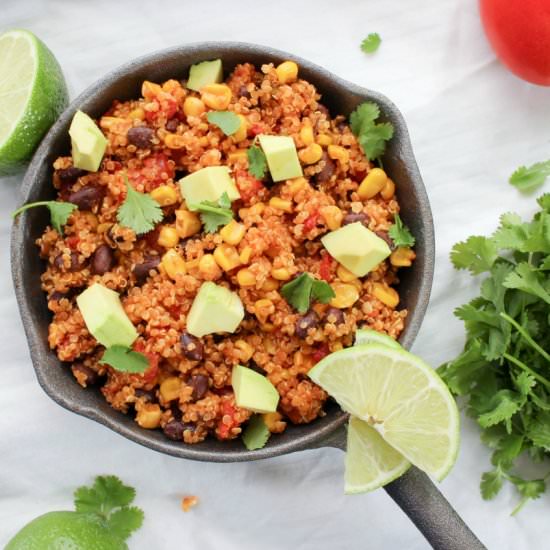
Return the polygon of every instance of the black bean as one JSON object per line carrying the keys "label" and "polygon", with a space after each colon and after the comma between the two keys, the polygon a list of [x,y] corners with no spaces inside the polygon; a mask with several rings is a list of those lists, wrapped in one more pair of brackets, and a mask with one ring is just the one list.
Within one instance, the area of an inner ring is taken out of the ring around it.
{"label": "black bean", "polygon": [[81,211],[92,210],[98,207],[102,200],[104,195],[104,191],[101,187],[97,187],[92,185],[88,185],[75,192],[71,193],[68,198],[68,201],[76,205]]}
{"label": "black bean", "polygon": [[308,313],[301,317],[296,321],[296,325],[295,332],[299,339],[304,339],[307,337],[309,329],[314,328],[319,325],[319,317],[314,310],[310,310]]}
{"label": "black bean", "polygon": [[83,379],[83,381],[86,386],[90,385],[94,385],[98,383],[100,378],[97,372],[81,363],[75,363],[70,367],[73,373],[77,379]]}
{"label": "black bean", "polygon": [[140,388],[136,388],[134,391],[135,396],[140,399],[146,403],[156,402],[156,396],[154,390],[147,390]]}
{"label": "black bean", "polygon": [[391,250],[395,249],[395,245],[388,232],[386,231],[375,231],[375,234],[380,238],[386,242]]}
{"label": "black bean", "polygon": [[[67,271],[71,272],[75,272],[80,270],[83,268],[85,261],[81,261],[78,252],[71,252],[70,257],[70,265]],[[65,267],[62,253],[55,258],[54,263],[56,267],[62,270],[65,270]]]}
{"label": "black bean", "polygon": [[129,142],[139,148],[144,149],[149,148],[152,144],[152,140],[154,136],[154,132],[152,129],[145,126],[137,126],[129,129],[127,133],[127,138]]}
{"label": "black bean", "polygon": [[199,361],[203,359],[204,347],[201,341],[196,337],[192,335],[187,332],[183,332],[181,336],[180,340],[182,352],[187,359],[194,361]]}
{"label": "black bean", "polygon": [[179,406],[179,401],[173,401],[171,402],[170,403],[170,410],[172,413],[174,421],[175,420],[181,420],[182,416],[182,412]]}
{"label": "black bean", "polygon": [[105,244],[101,244],[95,251],[92,257],[91,262],[91,271],[95,274],[102,275],[109,271],[112,267],[114,260],[114,256],[112,251],[110,247]]}
{"label": "black bean", "polygon": [[183,440],[183,435],[186,430],[193,432],[196,430],[196,425],[192,423],[185,423],[181,421],[177,420],[172,420],[166,424],[163,430],[165,435],[170,439],[177,441]]}
{"label": "black bean", "polygon": [[251,97],[251,95],[246,86],[244,85],[242,85],[239,89],[238,93],[239,97],[243,97],[247,98],[247,99]]}
{"label": "black bean", "polygon": [[61,183],[65,185],[70,184],[74,184],[78,178],[87,174],[88,172],[79,168],[74,167],[70,167],[65,169],[61,169],[57,171],[57,174]]}
{"label": "black bean", "polygon": [[330,180],[334,173],[336,168],[335,162],[324,152],[321,160],[324,164],[323,169],[314,176],[316,184],[321,184],[326,182]]}
{"label": "black bean", "polygon": [[160,256],[153,256],[145,259],[142,263],[135,265],[133,269],[133,273],[135,276],[138,284],[143,284],[146,280],[149,275],[150,271],[156,269],[160,263]]}
{"label": "black bean", "polygon": [[49,296],[48,301],[60,301],[61,299],[66,297],[66,294],[56,291],[55,291]]}
{"label": "black bean", "polygon": [[345,216],[343,220],[342,225],[346,225],[358,222],[362,223],[367,228],[369,223],[370,217],[366,213],[360,212],[356,213],[350,210]]}
{"label": "black bean", "polygon": [[199,373],[198,375],[193,375],[188,381],[188,385],[193,388],[192,395],[191,397],[194,401],[202,399],[206,394],[209,388],[208,377]]}
{"label": "black bean", "polygon": [[342,310],[334,307],[329,307],[326,311],[324,315],[324,321],[328,323],[332,323],[336,325],[341,324],[345,322],[345,316]]}
{"label": "black bean", "polygon": [[176,132],[177,129],[180,122],[177,118],[173,118],[169,120],[166,123],[165,127],[167,131],[172,132]]}

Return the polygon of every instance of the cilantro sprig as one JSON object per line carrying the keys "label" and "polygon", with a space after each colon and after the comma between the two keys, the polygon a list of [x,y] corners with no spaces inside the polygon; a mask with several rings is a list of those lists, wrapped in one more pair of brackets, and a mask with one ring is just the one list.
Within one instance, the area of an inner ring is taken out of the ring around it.
{"label": "cilantro sprig", "polygon": [[211,111],[207,113],[207,118],[208,122],[215,125],[219,127],[226,136],[232,135],[237,132],[241,124],[240,118],[234,113],[230,111]]}
{"label": "cilantro sprig", "polygon": [[100,361],[100,364],[107,364],[120,372],[137,373],[143,373],[149,366],[149,362],[146,356],[139,352],[134,351],[128,347],[120,345],[115,345],[106,349]]}
{"label": "cilantro sprig", "polygon": [[252,417],[242,435],[242,441],[248,450],[256,450],[264,447],[270,436],[270,432],[261,415],[257,414]]}
{"label": "cilantro sprig", "polygon": [[127,194],[123,204],[117,209],[117,219],[120,224],[133,230],[137,235],[147,233],[154,229],[156,223],[159,223],[163,218],[163,212],[158,202],[153,199],[150,195],[136,191],[129,182],[126,173],[124,177],[126,185]]}
{"label": "cilantro sprig", "polygon": [[381,43],[381,39],[378,33],[370,33],[361,43],[361,50],[365,53],[371,54],[377,51]]}
{"label": "cilantro sprig", "polygon": [[394,224],[391,225],[388,231],[389,236],[393,241],[396,247],[410,247],[414,246],[415,242],[415,238],[412,234],[409,229],[402,221],[398,213],[396,213],[394,217]]}
{"label": "cilantro sprig", "polygon": [[281,293],[287,302],[295,308],[301,314],[306,313],[309,309],[312,301],[318,301],[322,303],[328,303],[335,295],[334,291],[330,285],[324,281],[318,280],[306,273],[304,273],[287,283],[281,287]]}
{"label": "cilantro sprig", "polygon": [[509,178],[509,183],[522,192],[529,192],[542,185],[546,180],[550,174],[550,160],[536,163],[528,167],[524,166],[519,167]]}
{"label": "cilantro sprig", "polygon": [[46,207],[50,210],[51,223],[55,230],[61,235],[63,234],[63,227],[67,222],[69,217],[73,211],[77,209],[77,205],[69,202],[55,201],[37,201],[39,202],[29,203],[24,205],[12,213],[13,219],[23,212],[31,208],[42,206]]}
{"label": "cilantro sprig", "polygon": [[350,115],[350,126],[352,131],[357,138],[367,158],[372,161],[378,159],[384,154],[385,150],[386,142],[393,137],[394,129],[392,124],[388,122],[380,123],[375,123],[380,115],[380,109],[374,102],[365,102],[358,106]]}
{"label": "cilantro sprig", "polygon": [[548,278],[550,267],[550,193],[538,198],[539,210],[530,222],[524,222],[518,214],[508,213],[501,216],[498,228],[491,236],[473,236],[453,247],[450,257],[455,268],[467,270],[474,276],[483,274],[479,296],[455,310],[455,315],[465,323],[466,335],[465,349],[459,356],[440,367],[439,372],[453,393],[464,397],[467,404],[467,413],[476,420],[482,430],[481,438],[492,450],[492,469],[482,475],[480,489],[484,499],[494,498],[506,482],[514,484],[521,499],[513,513],[517,513],[527,501],[538,498],[545,492],[549,474],[537,479],[527,479],[521,475],[519,461],[527,457],[537,463],[550,456],[550,354],[547,350],[550,339],[550,282]]}
{"label": "cilantro sprig", "polygon": [[231,201],[226,191],[220,197],[217,202],[209,201],[203,201],[197,204],[195,203],[188,206],[192,210],[199,211],[202,223],[204,224],[205,231],[211,233],[216,232],[219,227],[227,224],[233,219],[234,215],[233,211],[231,209]]}
{"label": "cilantro sprig", "polygon": [[261,148],[254,144],[247,150],[247,156],[249,165],[248,169],[249,173],[258,179],[263,179],[267,170],[267,160],[265,154]]}

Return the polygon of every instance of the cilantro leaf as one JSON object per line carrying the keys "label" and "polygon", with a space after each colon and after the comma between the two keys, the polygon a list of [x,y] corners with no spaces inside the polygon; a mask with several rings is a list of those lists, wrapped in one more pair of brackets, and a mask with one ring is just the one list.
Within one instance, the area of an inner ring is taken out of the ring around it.
{"label": "cilantro leaf", "polygon": [[335,293],[331,286],[327,282],[315,279],[314,279],[312,283],[311,294],[311,300],[315,300],[319,302],[324,304],[329,303],[331,299],[335,297]]}
{"label": "cilantro leaf", "polygon": [[510,434],[502,438],[497,449],[493,454],[491,460],[494,465],[505,469],[509,469],[518,455],[522,452],[524,440],[524,436],[519,434]]}
{"label": "cilantro leaf", "polygon": [[137,530],[142,526],[144,518],[144,513],[140,508],[133,506],[125,506],[111,513],[111,514],[107,521],[107,526],[110,532],[122,539],[125,540],[130,537],[133,532]]}
{"label": "cilantro leaf", "polygon": [[509,274],[503,284],[506,288],[518,289],[538,297],[548,304],[550,304],[550,294],[548,293],[543,285],[545,277],[541,273],[537,271],[528,263],[520,263],[513,272]]}
{"label": "cilantro leaf", "polygon": [[162,221],[163,217],[163,212],[158,202],[153,199],[150,195],[138,192],[131,186],[126,175],[125,176],[127,194],[123,204],[117,209],[117,219],[120,224],[133,230],[137,235],[146,233],[154,229],[156,223]]}
{"label": "cilantro leaf", "polygon": [[490,472],[485,472],[482,476],[482,478],[480,486],[482,498],[485,500],[489,500],[495,497],[502,488],[502,472],[498,468]]}
{"label": "cilantro leaf", "polygon": [[39,206],[46,206],[50,212],[51,223],[54,229],[61,235],[63,235],[63,228],[72,212],[77,209],[77,205],[69,202],[55,201],[38,201],[40,202],[31,203],[24,205],[12,213],[12,217],[14,218],[24,211],[31,208]]}
{"label": "cilantro leaf", "polygon": [[480,236],[471,236],[465,242],[461,242],[454,245],[451,251],[451,260],[455,268],[460,269],[467,269],[474,275],[489,271],[498,256],[498,250],[493,240]]}
{"label": "cilantro leaf", "polygon": [[307,312],[310,306],[310,299],[314,279],[306,273],[304,273],[287,283],[281,287],[281,293],[287,302],[295,308],[301,314]]}
{"label": "cilantro leaf", "polygon": [[489,427],[502,422],[511,420],[512,416],[520,409],[524,402],[524,397],[510,390],[499,390],[493,397],[491,401],[488,405],[489,410],[478,417],[478,423],[484,428]]}
{"label": "cilantro leaf", "polygon": [[528,167],[522,166],[517,169],[509,178],[509,183],[514,186],[519,190],[523,192],[530,191],[543,184],[550,174],[550,160],[547,161],[536,163]]}
{"label": "cilantro leaf", "polygon": [[415,243],[415,239],[406,225],[404,225],[398,213],[396,213],[394,217],[394,224],[391,225],[388,231],[389,235],[393,241],[396,247],[413,247]]}
{"label": "cilantro leaf", "polygon": [[233,135],[239,128],[241,124],[240,118],[234,113],[230,111],[209,111],[207,114],[207,118],[208,122],[217,126],[221,129],[223,133],[227,136]]}
{"label": "cilantro leaf", "polygon": [[146,356],[139,352],[134,351],[128,347],[119,345],[115,345],[106,349],[100,361],[100,364],[107,364],[120,372],[141,373],[145,371],[149,366],[149,362]]}
{"label": "cilantro leaf", "polygon": [[361,42],[361,50],[366,53],[373,53],[377,51],[381,43],[381,39],[378,33],[371,33]]}
{"label": "cilantro leaf", "polygon": [[523,370],[514,382],[516,387],[521,394],[525,396],[529,395],[531,393],[531,389],[536,385],[536,379],[529,373]]}
{"label": "cilantro leaf", "polygon": [[542,411],[537,416],[530,424],[527,434],[527,436],[536,446],[544,448],[546,451],[550,451],[550,412],[546,411]]}
{"label": "cilantro leaf", "polygon": [[203,201],[197,204],[193,204],[189,205],[189,209],[199,211],[202,223],[204,224],[206,233],[215,233],[219,227],[223,225],[227,225],[233,218],[234,214],[231,208],[231,201],[227,193],[225,191],[219,199],[217,203],[212,201]]}
{"label": "cilantro leaf", "polygon": [[243,442],[248,450],[256,450],[264,447],[268,440],[271,434],[261,415],[254,415],[250,420],[245,430],[242,435]]}
{"label": "cilantro leaf", "polygon": [[258,179],[262,179],[267,171],[267,162],[266,157],[263,151],[260,147],[256,145],[252,145],[247,151],[247,155],[249,166],[248,170],[252,175]]}
{"label": "cilantro leaf", "polygon": [[351,114],[349,119],[351,130],[357,138],[365,154],[369,160],[375,160],[382,156],[385,150],[386,142],[393,137],[394,129],[392,123],[375,123],[376,119],[379,117],[380,113],[379,107],[374,103],[370,102],[366,102],[359,105]]}

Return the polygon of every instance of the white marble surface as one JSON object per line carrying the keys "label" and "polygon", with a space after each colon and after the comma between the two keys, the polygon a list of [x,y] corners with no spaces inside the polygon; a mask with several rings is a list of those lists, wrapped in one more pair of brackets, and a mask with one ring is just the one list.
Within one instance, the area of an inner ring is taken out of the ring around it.
{"label": "white marble surface", "polygon": [[[434,211],[437,240],[437,265],[432,301],[414,350],[436,366],[456,354],[463,343],[463,329],[451,311],[476,292],[475,283],[451,269],[447,256],[453,243],[471,234],[492,231],[502,211],[515,210],[526,216],[535,211],[534,199],[521,197],[505,183],[510,172],[520,164],[548,158],[550,91],[518,81],[497,63],[482,34],[475,0],[364,0],[323,0],[263,2],[251,0],[193,2],[182,0],[159,0],[152,2],[97,0],[0,0],[0,30],[21,26],[35,32],[50,46],[63,66],[73,97],[112,68],[139,55],[173,45],[202,40],[240,40],[276,46],[309,59],[354,82],[381,91],[395,101],[405,115]],[[97,424],[61,409],[45,396],[35,380],[12,289],[9,267],[9,214],[18,203],[19,177],[0,180],[0,346],[3,372],[0,388],[0,544],[5,543],[20,526],[43,512],[71,507],[71,491],[101,473],[115,473],[138,489],[137,503],[146,511],[145,527],[130,540],[131,549],[273,549],[325,550],[362,548],[419,550],[429,547],[383,491],[349,498],[342,492],[343,454],[336,450],[309,451],[258,463],[227,465],[193,463],[157,454],[121,438]],[[513,518],[509,516],[518,496],[506,487],[495,502],[482,502],[478,492],[479,475],[488,467],[488,452],[479,441],[477,426],[465,419],[461,452],[455,469],[441,485],[441,490],[491,550],[542,548],[550,535],[549,496],[544,496]],[[358,48],[361,38],[376,30],[384,40],[377,54],[368,58]],[[185,515],[179,508],[179,498],[186,493],[200,495],[200,506]]]}

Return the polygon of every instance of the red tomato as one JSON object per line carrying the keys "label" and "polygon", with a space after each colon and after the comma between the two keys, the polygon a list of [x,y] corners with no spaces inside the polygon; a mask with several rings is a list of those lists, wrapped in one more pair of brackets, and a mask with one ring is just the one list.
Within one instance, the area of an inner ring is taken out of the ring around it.
{"label": "red tomato", "polygon": [[521,78],[538,85],[550,86],[550,0],[480,0],[480,14],[488,39],[500,60],[514,73]]}

